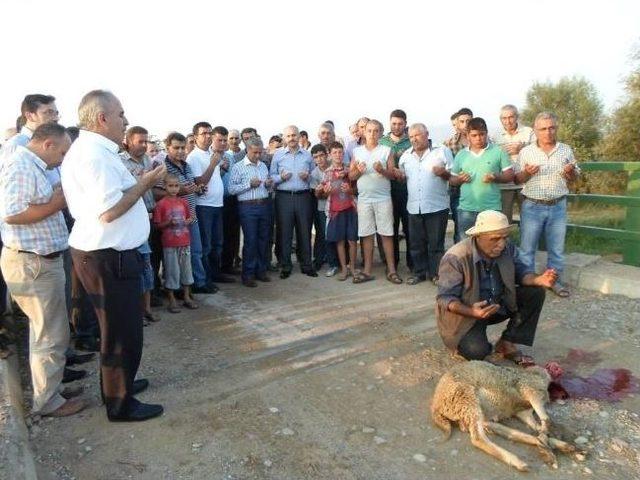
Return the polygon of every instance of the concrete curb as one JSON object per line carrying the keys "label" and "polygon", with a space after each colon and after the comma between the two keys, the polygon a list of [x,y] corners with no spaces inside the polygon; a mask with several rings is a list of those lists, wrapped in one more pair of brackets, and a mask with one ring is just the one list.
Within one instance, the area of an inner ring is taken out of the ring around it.
{"label": "concrete curb", "polygon": [[[564,281],[574,287],[595,291],[605,294],[621,295],[636,299],[640,297],[640,268],[606,261],[599,256],[575,253],[565,255],[565,268]],[[538,252],[536,256],[536,264],[538,269],[543,269],[546,264],[546,252]]]}
{"label": "concrete curb", "polygon": [[37,480],[36,465],[29,441],[29,437],[24,415],[22,389],[19,375],[17,354],[15,350],[8,358],[0,361],[0,395],[6,404],[4,408],[6,415],[5,429],[2,435],[5,441],[6,453],[6,464],[2,467],[8,472],[10,480]]}

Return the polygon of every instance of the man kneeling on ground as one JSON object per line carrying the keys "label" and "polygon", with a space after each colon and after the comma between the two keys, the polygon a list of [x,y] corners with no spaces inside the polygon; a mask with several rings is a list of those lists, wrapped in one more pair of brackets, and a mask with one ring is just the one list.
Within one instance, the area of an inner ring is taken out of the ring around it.
{"label": "man kneeling on ground", "polygon": [[539,276],[529,270],[519,257],[516,247],[508,240],[512,227],[503,213],[487,209],[478,215],[474,226],[466,231],[468,238],[452,246],[445,254],[440,264],[436,313],[439,332],[447,348],[470,360],[481,360],[492,353],[492,346],[487,337],[487,326],[508,321],[506,328],[495,346],[495,351],[519,364],[532,364],[534,359],[521,353],[517,345],[532,346],[545,295],[544,287],[551,288],[557,279],[556,271],[550,268]]}

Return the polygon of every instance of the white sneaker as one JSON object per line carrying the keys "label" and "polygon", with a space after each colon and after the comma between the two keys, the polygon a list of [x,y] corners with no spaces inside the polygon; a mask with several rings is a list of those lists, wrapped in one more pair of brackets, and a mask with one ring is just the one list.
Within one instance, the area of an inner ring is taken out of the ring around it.
{"label": "white sneaker", "polygon": [[338,267],[330,267],[325,274],[326,277],[331,277],[336,275],[338,271]]}

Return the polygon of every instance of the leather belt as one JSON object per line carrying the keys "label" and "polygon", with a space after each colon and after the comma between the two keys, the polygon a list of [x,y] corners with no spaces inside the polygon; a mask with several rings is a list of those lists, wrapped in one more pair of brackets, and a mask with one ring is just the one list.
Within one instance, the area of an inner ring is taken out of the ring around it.
{"label": "leather belt", "polygon": [[270,199],[268,198],[260,198],[262,199],[244,200],[239,201],[240,204],[245,205],[261,205],[266,204],[268,203]]}
{"label": "leather belt", "polygon": [[58,251],[54,252],[44,255],[38,254],[34,252],[23,250],[18,250],[19,253],[26,253],[40,256],[47,259],[54,259],[59,257],[64,253],[64,249],[63,251]]}
{"label": "leather belt", "polygon": [[538,204],[550,206],[555,205],[560,202],[566,198],[566,196],[562,196],[555,199],[547,200],[536,199],[525,196],[524,197],[525,199],[533,203]]}
{"label": "leather belt", "polygon": [[310,191],[308,190],[299,190],[295,191],[281,190],[277,190],[276,192],[281,194],[294,195],[310,193]]}

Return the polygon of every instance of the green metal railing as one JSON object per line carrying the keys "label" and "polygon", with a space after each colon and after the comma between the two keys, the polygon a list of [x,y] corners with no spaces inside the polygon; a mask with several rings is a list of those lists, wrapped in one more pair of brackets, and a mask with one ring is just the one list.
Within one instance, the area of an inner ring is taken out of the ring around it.
{"label": "green metal railing", "polygon": [[621,240],[623,244],[623,263],[640,267],[640,162],[585,162],[579,164],[582,171],[628,172],[627,196],[588,194],[570,194],[567,198],[571,201],[583,201],[600,204],[611,205],[617,205],[626,207],[626,213],[624,229],[618,229],[571,224],[567,226],[569,231],[578,231],[596,236]]}

